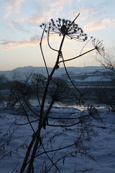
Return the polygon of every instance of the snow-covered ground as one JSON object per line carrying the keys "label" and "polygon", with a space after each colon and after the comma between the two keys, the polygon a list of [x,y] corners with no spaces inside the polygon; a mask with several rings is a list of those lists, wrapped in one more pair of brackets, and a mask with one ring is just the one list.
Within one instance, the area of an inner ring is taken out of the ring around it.
{"label": "snow-covered ground", "polygon": [[[53,152],[48,152],[49,155],[62,173],[77,173],[81,172],[94,173],[115,173],[115,113],[110,111],[105,107],[99,107],[98,112],[101,119],[98,120],[94,119],[87,121],[86,131],[82,133],[82,127],[78,125],[71,127],[65,128],[59,127],[55,128],[51,126],[46,127],[46,129],[42,131],[42,142],[44,145],[46,151],[53,150],[57,149],[58,147],[62,148],[64,147],[66,148],[62,150]],[[0,113],[0,173],[11,173],[20,172],[20,168],[24,158],[27,148],[32,137],[33,132],[29,124],[24,125],[20,125],[27,122],[26,116],[20,115],[10,110],[1,110]],[[40,170],[45,173],[45,170],[49,170],[50,173],[57,172],[55,166],[51,166],[52,164],[45,154],[42,155],[43,149],[40,145],[37,152],[38,157],[36,157],[35,164],[35,173],[40,173]],[[86,110],[82,111],[78,109],[71,107],[60,107],[54,106],[50,114],[50,117],[68,117],[68,113],[73,118],[77,116],[84,115],[88,111]],[[50,119],[49,124],[52,125],[64,124],[64,120],[56,120]],[[37,122],[34,122],[33,125],[36,131],[37,126]],[[75,120],[72,120],[66,123],[69,124],[75,123]],[[33,120],[37,119],[37,117],[31,117],[30,115],[30,119]],[[80,134],[82,137],[78,138]],[[72,145],[70,147],[66,147],[66,146]]]}

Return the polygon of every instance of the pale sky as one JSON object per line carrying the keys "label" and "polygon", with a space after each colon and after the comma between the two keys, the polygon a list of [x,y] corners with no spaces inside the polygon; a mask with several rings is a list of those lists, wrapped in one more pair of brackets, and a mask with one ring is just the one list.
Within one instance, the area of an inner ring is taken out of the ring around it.
{"label": "pale sky", "polygon": [[[76,21],[76,22],[84,31],[90,37],[92,36],[100,40],[103,40],[103,44],[108,51],[113,47],[115,47],[115,0],[53,0],[0,0],[0,70],[10,70],[14,69],[18,67],[29,66],[44,66],[40,51],[39,44],[41,34],[43,30],[38,26],[43,22],[48,22],[52,17],[55,21],[58,17],[59,18],[71,20],[75,18],[78,13],[80,13],[80,15]],[[78,55],[85,42],[82,43],[82,44],[74,40],[70,40],[66,39],[64,45],[63,49],[64,57],[67,58]],[[80,58],[66,64],[68,66],[81,66],[100,65],[95,59],[95,53],[90,54]],[[57,54],[52,52],[48,47],[46,41],[43,46],[44,51],[47,63],[49,67],[53,67]],[[58,49],[61,37],[54,35],[50,40],[52,46]],[[92,44],[88,44],[86,49],[90,48]]]}

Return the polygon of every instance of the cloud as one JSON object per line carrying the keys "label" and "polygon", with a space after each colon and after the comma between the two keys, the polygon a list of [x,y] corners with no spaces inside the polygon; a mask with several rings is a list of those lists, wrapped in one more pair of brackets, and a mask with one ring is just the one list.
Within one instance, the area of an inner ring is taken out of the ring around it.
{"label": "cloud", "polygon": [[[67,0],[69,1],[63,0],[42,0],[39,2],[38,0],[38,8],[37,6],[34,10],[36,11],[37,8],[37,12],[33,13],[35,14],[29,13],[21,18],[15,17],[15,14],[12,17],[11,15],[13,21],[12,24],[12,26],[17,27],[16,23],[20,22],[19,23],[34,25],[40,24],[40,23],[49,21],[52,17],[57,18],[57,17],[61,17],[60,14],[61,16],[64,12],[64,8],[65,10],[66,6],[71,6],[73,0]],[[23,5],[22,3],[26,1],[27,4],[27,0],[7,0],[7,4],[6,2],[4,9],[5,7],[5,17],[9,17],[10,15],[14,13],[18,13],[20,12],[21,5]],[[28,8],[30,8],[30,3],[26,5],[28,5]],[[20,25],[19,28],[20,30]]]}
{"label": "cloud", "polygon": [[83,29],[84,29],[85,32],[88,32],[94,30],[98,30],[107,28],[108,23],[109,24],[111,24],[112,21],[109,19],[103,19],[102,21],[96,20],[92,22],[86,24]]}
{"label": "cloud", "polygon": [[32,24],[38,24],[43,22],[44,20],[45,22],[45,18],[38,13],[31,16],[31,17],[27,19],[28,22]]}
{"label": "cloud", "polygon": [[27,19],[26,17],[25,20],[25,21],[33,25],[39,24],[43,22],[49,22],[52,17],[53,16],[57,17],[62,10],[63,12],[63,8],[61,5],[60,7],[55,9],[56,8],[49,8],[49,10],[48,11],[44,11],[41,15],[41,13],[37,13],[31,16]]}
{"label": "cloud", "polygon": [[[51,3],[51,7],[52,5],[53,7],[59,5],[60,5],[60,1],[55,1]],[[61,0],[61,2],[62,2],[62,1]]]}
{"label": "cloud", "polygon": [[21,24],[20,20],[18,21],[16,20],[12,21],[8,20],[9,24],[9,25],[11,28],[15,28],[17,30],[29,33],[30,31],[28,29],[24,29],[24,25]]}
{"label": "cloud", "polygon": [[71,5],[72,4],[72,0],[67,0],[69,1],[65,0],[58,0],[56,1],[54,3],[54,0],[51,4],[51,6],[55,6],[59,5],[57,6],[64,5],[62,6],[67,5]]}
{"label": "cloud", "polygon": [[80,13],[80,15],[77,20],[77,22],[78,20],[80,24],[84,22],[82,21],[88,20],[86,19],[90,19],[95,16],[94,15],[95,10],[96,9],[85,6],[81,6],[80,8],[75,6],[75,7],[70,10],[67,12],[67,16],[71,17],[71,19],[74,19],[77,14]]}
{"label": "cloud", "polygon": [[[39,46],[40,41],[40,37],[37,35],[32,36],[29,40],[20,41],[17,41],[5,40],[1,43],[0,44],[1,47],[4,47],[4,50],[9,50],[21,48],[27,46]],[[50,39],[50,41],[52,41],[58,38],[57,37],[56,35],[52,35]],[[47,40],[45,36],[42,41],[42,45],[46,44],[47,42]]]}
{"label": "cloud", "polygon": [[15,13],[19,13],[20,12],[20,8],[21,4],[26,0],[12,0],[7,2],[5,8],[4,6],[5,10],[5,17],[8,17],[14,10]]}
{"label": "cloud", "polygon": [[18,41],[14,41],[6,40],[1,43],[0,42],[0,46],[4,47],[5,50],[8,50],[20,48],[26,46],[38,46],[40,41],[40,38],[39,37],[35,35],[36,36],[31,37],[30,40]]}
{"label": "cloud", "polygon": [[43,0],[43,2],[48,3],[48,4],[53,7],[56,6],[65,5],[69,5],[74,1],[72,0],[54,0],[56,1],[52,0]]}

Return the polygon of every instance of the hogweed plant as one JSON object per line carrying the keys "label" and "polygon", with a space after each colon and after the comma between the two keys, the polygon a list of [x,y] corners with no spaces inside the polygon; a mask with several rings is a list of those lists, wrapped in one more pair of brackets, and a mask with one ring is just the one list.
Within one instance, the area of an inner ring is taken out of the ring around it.
{"label": "hogweed plant", "polygon": [[[86,33],[80,28],[76,22],[77,19],[80,14],[79,13],[73,21],[58,18],[55,22],[55,20],[51,19],[49,23],[43,23],[39,26],[41,27],[43,31],[41,37],[40,44],[40,48],[45,67],[46,68],[47,76],[41,101],[39,99],[39,106],[40,110],[38,115],[39,117],[36,121],[38,124],[36,130],[29,119],[29,116],[27,115],[28,122],[30,125],[32,129],[33,133],[32,139],[28,147],[22,166],[20,172],[21,173],[27,172],[28,173],[33,173],[34,171],[34,165],[35,159],[39,157],[44,154],[46,155],[51,164],[44,172],[50,172],[53,166],[57,171],[57,172],[61,172],[61,171],[58,166],[57,161],[53,161],[53,155],[52,157],[47,153],[52,153],[66,149],[70,148],[73,146],[75,146],[78,152],[78,149],[83,147],[82,143],[84,139],[83,138],[83,137],[85,133],[89,136],[90,130],[89,131],[90,126],[87,122],[87,117],[88,119],[92,118],[96,118],[92,116],[94,115],[90,113],[81,115],[82,116],[77,115],[73,117],[69,115],[65,117],[60,116],[56,117],[51,117],[50,114],[52,107],[57,99],[58,97],[58,93],[54,92],[54,94],[52,95],[50,104],[46,107],[46,101],[53,78],[55,71],[58,70],[60,64],[62,63],[65,69],[65,71],[70,81],[80,95],[80,100],[82,96],[82,94],[76,86],[69,75],[67,68],[65,63],[68,61],[72,61],[91,52],[96,50],[101,56],[104,54],[104,49],[101,42],[96,39],[92,38],[88,39],[88,37]],[[65,129],[79,126],[81,125],[80,131],[79,134],[74,142],[67,146],[62,146],[57,149],[48,151],[45,149],[45,145],[43,141],[42,134],[43,129],[45,130],[47,126],[54,128],[60,127]],[[73,41],[75,40],[79,42],[85,42],[85,45],[90,41],[88,40],[92,41],[93,47],[93,48],[83,53],[82,52],[78,55],[74,57],[71,57],[67,59],[64,59],[62,48],[64,44],[65,37],[72,40]],[[48,69],[45,56],[44,55],[43,46],[42,48],[43,39],[46,34],[47,38],[47,42],[50,49],[57,52],[57,57],[54,65],[51,72],[48,71]],[[58,34],[61,39],[60,45],[58,49],[53,48],[50,44],[50,36],[53,34]],[[60,159],[64,160],[67,156],[73,154],[72,152],[68,152],[62,157]],[[60,123],[51,124],[49,119],[58,120]],[[44,152],[40,153],[40,151],[40,146]],[[29,108],[29,105],[26,101],[26,106],[27,104]],[[59,92],[62,92],[61,88]],[[83,154],[83,150],[82,150],[82,154]],[[79,150],[80,153],[81,151],[81,150]]]}

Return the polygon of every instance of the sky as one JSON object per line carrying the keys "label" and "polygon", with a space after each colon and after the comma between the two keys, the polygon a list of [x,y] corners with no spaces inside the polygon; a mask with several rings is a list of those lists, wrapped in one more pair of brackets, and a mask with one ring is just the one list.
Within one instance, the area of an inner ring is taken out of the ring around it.
{"label": "sky", "polygon": [[[109,51],[114,47],[115,43],[115,0],[79,0],[1,0],[0,3],[0,65],[0,71],[5,70],[10,70],[14,69],[18,67],[31,66],[44,66],[43,60],[41,54],[39,45],[42,32],[40,25],[43,21],[44,22],[48,23],[52,17],[55,21],[58,18],[73,20],[80,12],[80,16],[77,18],[76,22],[83,30],[87,34],[89,38],[92,36],[100,41],[103,40],[103,44],[106,50]],[[85,42],[82,43],[75,40],[66,39],[64,43],[63,50],[64,57],[65,59],[73,57],[79,54]],[[78,67],[85,66],[93,66],[100,65],[95,56],[95,52],[88,54],[88,55],[72,61],[65,64],[68,66],[74,66]],[[48,48],[47,43],[44,38],[43,48],[47,64],[51,68],[54,64],[56,59],[57,53],[52,51]],[[62,37],[60,37],[57,35],[52,35],[50,39],[50,43],[54,48],[58,49]],[[84,51],[90,49],[93,45],[90,43],[85,47]],[[64,66],[61,63],[60,66]]]}

